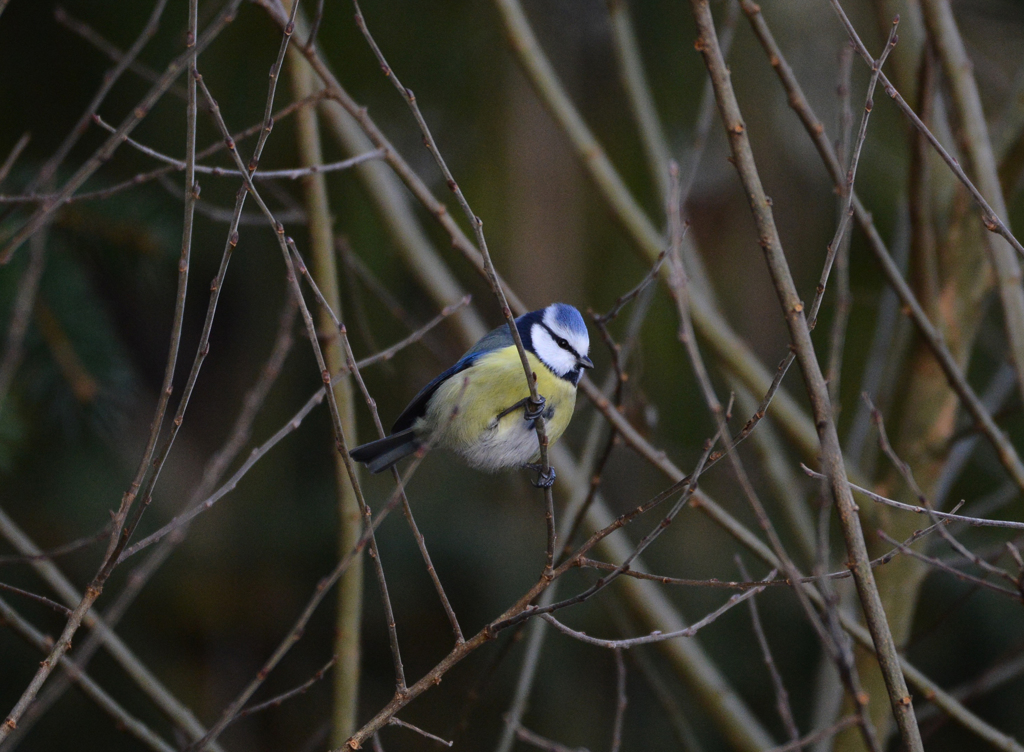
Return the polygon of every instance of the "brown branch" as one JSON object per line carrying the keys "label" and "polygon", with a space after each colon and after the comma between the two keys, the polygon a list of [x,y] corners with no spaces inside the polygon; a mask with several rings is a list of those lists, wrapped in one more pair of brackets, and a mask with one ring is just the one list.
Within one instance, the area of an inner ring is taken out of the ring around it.
{"label": "brown branch", "polygon": [[917,552],[892,538],[882,530],[877,530],[879,537],[892,545],[898,546],[904,553],[921,561],[940,571],[950,574],[956,578],[1010,597],[1024,603],[1024,596],[1021,592],[1002,587],[986,580],[963,572],[947,564],[939,559]]}
{"label": "brown branch", "polygon": [[[800,736],[793,714],[785,684],[772,655],[756,603],[756,599],[750,598],[748,602],[753,629],[762,654],[765,665],[768,670],[776,697],[776,705],[779,716],[791,740],[797,742]],[[750,576],[740,556],[736,554],[735,559],[741,575],[745,579],[749,580]]]}
{"label": "brown branch", "polygon": [[261,703],[247,707],[240,711],[231,722],[233,723],[254,714],[278,707],[284,702],[294,697],[302,695],[318,682],[322,680],[325,675],[335,664],[338,656],[332,656],[330,660],[311,677],[300,685],[277,696]]}
{"label": "brown branch", "polygon": [[858,591],[889,694],[890,703],[904,742],[912,752],[919,752],[923,749],[908,690],[900,666],[897,652],[870,566],[865,542],[846,474],[827,389],[812,343],[803,304],[795,288],[774,222],[772,211],[760,181],[743,121],[717,41],[707,0],[691,0],[698,27],[697,47],[703,56],[714,83],[721,116],[730,144],[734,163],[744,187],[758,230],[758,234],[805,380],[821,445],[822,459],[837,508]]}
{"label": "brown branch", "polygon": [[0,582],[0,590],[12,593],[44,605],[51,610],[66,617],[71,615],[70,609],[43,596],[17,587]]}
{"label": "brown branch", "polygon": [[401,720],[396,717],[393,717],[389,720],[388,725],[404,728],[411,730],[420,735],[430,740],[440,744],[446,747],[453,747],[453,742],[445,740],[414,725]]}
{"label": "brown branch", "polygon": [[[130,714],[88,676],[76,669],[66,656],[61,656],[60,665],[64,666],[85,695],[113,718],[117,727],[125,730],[155,752],[174,752],[176,749],[163,740],[152,730],[141,721]],[[39,632],[2,599],[0,599],[0,618],[43,654],[50,653],[53,645],[52,638]]]}
{"label": "brown branch", "polygon": [[8,155],[0,166],[0,184],[6,179],[20,155],[27,146],[30,140],[30,133],[25,133],[19,139],[12,148]]}
{"label": "brown branch", "polygon": [[[700,620],[683,629],[667,633],[655,632],[644,636],[626,639],[610,640],[595,638],[566,626],[549,613],[541,613],[540,616],[560,632],[586,644],[616,650],[620,650],[682,637],[692,637],[701,629],[715,621],[722,615],[740,603],[764,591],[764,585],[730,597],[726,603]],[[766,578],[770,580],[775,577],[776,571],[772,570]]]}

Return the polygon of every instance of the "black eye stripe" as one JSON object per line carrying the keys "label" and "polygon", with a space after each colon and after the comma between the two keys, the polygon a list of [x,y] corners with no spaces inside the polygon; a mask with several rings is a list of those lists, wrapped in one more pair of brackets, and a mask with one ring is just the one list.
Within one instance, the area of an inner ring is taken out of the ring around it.
{"label": "black eye stripe", "polygon": [[579,357],[578,353],[573,349],[565,339],[555,334],[547,324],[541,322],[541,325],[548,333],[551,336],[558,346],[572,354],[575,357]]}

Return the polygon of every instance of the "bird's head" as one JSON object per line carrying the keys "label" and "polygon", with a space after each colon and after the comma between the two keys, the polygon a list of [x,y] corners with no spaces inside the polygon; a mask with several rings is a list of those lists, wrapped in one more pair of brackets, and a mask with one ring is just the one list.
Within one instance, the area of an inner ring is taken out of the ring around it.
{"label": "bird's head", "polygon": [[529,324],[525,344],[553,373],[577,385],[584,369],[592,368],[594,363],[588,358],[589,336],[583,317],[575,307],[561,303],[554,303],[545,308],[522,317]]}

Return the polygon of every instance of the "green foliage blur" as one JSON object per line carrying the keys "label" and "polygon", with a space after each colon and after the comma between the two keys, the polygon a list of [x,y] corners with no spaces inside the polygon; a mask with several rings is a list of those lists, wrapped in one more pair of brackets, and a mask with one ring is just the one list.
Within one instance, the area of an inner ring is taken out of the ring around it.
{"label": "green foliage blur", "polygon": [[[12,388],[0,408],[0,507],[44,550],[99,532],[127,490],[145,446],[168,355],[183,212],[181,172],[104,199],[71,203],[44,230],[45,267]],[[600,314],[650,269],[616,221],[517,65],[490,3],[364,3],[366,20],[394,70],[413,91],[450,167],[484,225],[497,269],[532,309],[558,299]],[[117,632],[207,726],[265,662],[339,556],[333,446],[329,417],[321,406],[197,522],[122,619]],[[439,454],[428,457],[410,485],[410,498],[436,567],[467,635],[500,613],[535,581],[544,563],[543,501],[522,472],[487,477]],[[228,432],[273,344],[288,285],[274,235],[250,202],[219,305],[206,360],[178,438],[137,537],[153,532],[180,511]],[[0,17],[0,160],[25,132],[32,138],[0,192],[20,194],[79,118],[112,62],[57,19],[52,0],[12,0]],[[836,193],[742,16],[729,64],[798,288],[810,300],[836,221]],[[714,122],[688,204],[690,231],[729,323],[771,372],[787,352],[787,334],[720,125]],[[615,62],[604,2],[531,2],[526,9],[573,100],[657,227],[666,213],[647,165]],[[907,653],[928,676],[949,688],[1022,653],[1024,625],[1020,604],[937,572],[926,579]],[[675,307],[664,288],[657,289],[629,370],[625,414],[682,468],[692,468],[714,427],[678,339]],[[550,634],[526,719],[529,726],[572,747],[607,748],[615,702],[613,656]],[[506,637],[476,652],[401,716],[468,749],[492,749],[514,687],[524,646]],[[669,147],[686,165],[706,77],[686,3],[635,0],[629,7]],[[404,102],[381,72],[344,3],[327,2],[318,40],[335,73],[442,201],[450,195]],[[653,648],[627,657],[629,696],[623,750],[728,749],[723,736]],[[199,67],[233,131],[259,123],[281,34],[257,4],[244,3],[237,18],[200,58]],[[408,676],[418,678],[450,650],[451,633],[404,518],[394,513],[377,532]],[[955,4],[993,121],[1020,126],[1024,102],[1024,9],[1010,0]],[[418,326],[440,310],[405,264],[355,171],[327,176],[335,231]],[[835,93],[844,34],[826,2],[762,5],[829,133],[839,118]],[[878,93],[856,188],[891,246],[906,236],[907,126]],[[202,174],[182,340],[170,409],[175,409],[195,352],[228,225],[210,211],[230,211],[238,182]],[[780,588],[758,596],[766,629],[802,731],[809,732],[821,649],[791,593]],[[230,727],[220,739],[226,750],[324,750],[332,703],[329,680],[298,697]],[[737,608],[696,637],[771,732],[785,737],[746,608]],[[735,541],[698,512],[688,508],[644,558],[652,571],[679,577],[737,579]],[[386,427],[416,392],[467,348],[450,320],[364,377]],[[852,426],[884,282],[859,233],[854,233],[850,269],[853,301],[841,393],[840,434]],[[30,730],[19,750],[135,750],[141,745],[72,689]],[[362,278],[341,263],[343,314],[358,358],[398,341],[410,330]],[[373,573],[366,569],[360,722],[389,701],[395,687],[384,617]],[[321,383],[301,324],[292,350],[254,425],[253,447],[286,423]],[[307,681],[332,655],[334,601],[328,597],[300,641],[255,698],[269,698]],[[604,474],[602,493],[616,514],[630,509],[668,485],[656,470],[619,443]],[[59,6],[123,50],[133,42],[153,3],[66,0]],[[0,711],[13,706],[43,658],[0,623]],[[131,136],[178,160],[184,155],[185,106],[172,90]],[[416,208],[427,233],[489,326],[502,320],[492,294],[425,210]],[[89,674],[166,739],[176,739],[172,727],[101,650]],[[1024,679],[1019,675],[970,707],[1008,734],[1024,739]],[[638,633],[623,605],[609,597],[582,604],[565,621],[602,637]],[[171,2],[139,62],[158,71],[183,49],[186,3]],[[968,375],[980,390],[1004,360],[997,301],[984,322]],[[700,481],[703,488],[753,531],[758,527],[725,461]],[[972,499],[999,489],[1002,475],[991,450],[981,447],[952,495]],[[106,188],[160,165],[123,145],[82,190]],[[5,337],[31,249],[26,243],[0,272],[0,331]],[[129,71],[98,110],[105,121],[117,125],[150,85]],[[293,117],[276,122],[260,168],[298,165]],[[664,591],[687,619],[696,620],[726,599],[722,590],[675,587]],[[77,588],[85,587],[103,557],[106,538],[57,560]],[[65,619],[39,603],[0,593],[40,630],[56,637]],[[56,598],[29,565],[0,560],[0,582]],[[103,142],[107,133],[92,123],[57,175],[58,186]],[[947,723],[934,729],[928,750],[974,749],[980,742]],[[851,15],[873,50],[883,43],[873,4],[849,2]],[[587,441],[595,409],[582,399],[564,442],[577,454]],[[798,496],[817,512],[817,485],[799,472],[800,454],[786,446]],[[381,735],[386,750],[434,749],[433,743],[400,728]],[[298,181],[280,181],[269,194],[277,211],[302,207]],[[781,508],[750,445],[741,451],[773,515]],[[1,204],[0,238],[6,240],[30,215],[22,206]],[[379,509],[392,491],[389,476],[363,478],[369,504]],[[97,608],[108,608],[144,555],[117,570]],[[610,372],[610,353],[591,329],[597,384]],[[358,443],[376,438],[368,408],[357,398]],[[855,60],[852,103],[856,123],[868,72]],[[1003,421],[1014,439],[1021,438],[1020,401],[1012,397]],[[200,109],[199,148],[220,140],[214,122]],[[1011,227],[1024,228],[1020,183],[1009,196]],[[685,720],[681,731],[658,700],[658,690],[675,698]],[[835,299],[828,295],[815,336],[827,337]],[[348,157],[324,129],[325,161]],[[806,406],[800,374],[794,367],[785,385]],[[594,579],[574,572],[562,587],[567,594]],[[481,697],[465,719],[466,695],[482,680]],[[293,220],[286,230],[305,249],[304,223]],[[719,369],[714,382],[724,402],[732,387]],[[887,407],[899,406],[903,381],[897,374]],[[202,0],[201,29],[221,6]],[[970,540],[979,547],[1004,538],[980,532]],[[275,109],[292,100],[283,76]],[[743,552],[755,578],[768,570]],[[1000,514],[1021,519],[1019,498]],[[623,337],[629,309],[611,329]],[[222,152],[207,163],[230,166]],[[0,557],[16,552],[0,540]]]}

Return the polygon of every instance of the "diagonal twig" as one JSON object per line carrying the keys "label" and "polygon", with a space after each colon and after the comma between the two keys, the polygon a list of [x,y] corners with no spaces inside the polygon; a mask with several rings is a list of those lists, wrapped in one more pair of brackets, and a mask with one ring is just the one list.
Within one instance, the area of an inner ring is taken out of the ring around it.
{"label": "diagonal twig", "polygon": [[821,444],[822,458],[839,517],[865,617],[876,646],[878,659],[889,694],[890,703],[904,742],[912,752],[919,752],[923,749],[908,689],[900,667],[897,652],[870,566],[865,542],[847,478],[826,384],[816,357],[803,305],[795,288],[775,225],[771,207],[762,187],[745,127],[723,58],[719,49],[709,8],[703,0],[692,0],[691,4],[697,21],[698,33],[697,44],[715,84],[716,96],[736,167],[744,187],[769,269],[806,384]]}

